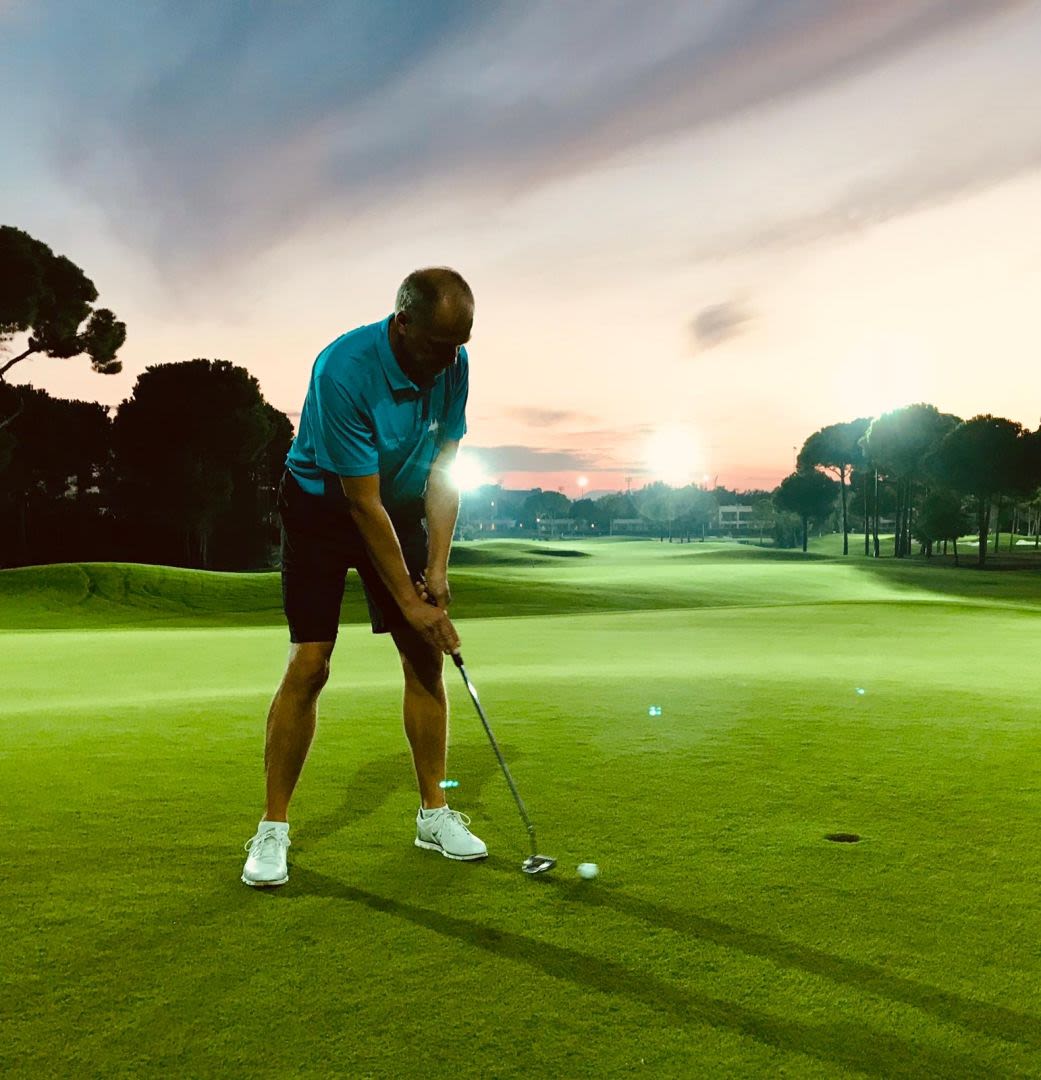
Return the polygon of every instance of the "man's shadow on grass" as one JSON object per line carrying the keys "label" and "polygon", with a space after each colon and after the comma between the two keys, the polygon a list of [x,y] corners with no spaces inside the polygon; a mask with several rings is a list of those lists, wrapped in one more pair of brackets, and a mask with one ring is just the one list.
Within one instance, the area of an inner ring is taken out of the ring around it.
{"label": "man's shadow on grass", "polygon": [[[593,886],[552,876],[540,881],[556,889],[559,897],[591,907],[605,907],[633,919],[793,968],[917,1008],[944,1022],[954,1023],[979,1034],[1041,1048],[1041,1019],[997,1005],[975,1001],[859,961],[838,957],[817,949],[634,897],[600,882]],[[414,789],[414,778],[407,746],[401,752],[366,762],[346,784],[346,796],[336,810],[308,822],[299,852],[343,829],[356,825],[377,812],[396,792]],[[482,811],[484,785],[502,779],[490,749],[475,743],[451,751],[452,770],[464,778],[467,809]],[[509,872],[516,869],[508,860],[493,856],[484,865]],[[293,871],[294,886],[314,873],[297,866]],[[326,878],[313,874],[319,893]],[[508,747],[507,752],[519,761],[523,755]]]}
{"label": "man's shadow on grass", "polygon": [[[416,804],[418,809],[418,796],[411,756],[403,735],[403,746],[399,752],[367,761],[358,768],[353,775],[343,782],[344,796],[335,809],[303,821],[300,828],[300,843],[294,835],[294,845],[298,853],[306,852],[312,845],[324,840],[343,829],[354,827],[374,815],[393,797],[399,793],[409,791],[416,793]],[[484,806],[483,794],[485,785],[499,777],[505,790],[505,781],[502,777],[490,746],[468,745],[451,747],[449,754],[449,772],[460,780],[459,794],[453,789],[446,792],[449,802],[479,813]],[[512,749],[503,752],[513,754]]]}
{"label": "man's shadow on grass", "polygon": [[[736,1005],[684,991],[667,982],[630,971],[613,962],[371,893],[296,864],[292,870],[293,891],[273,894],[284,901],[302,893],[355,902],[538,969],[551,976],[610,993],[620,994],[693,1022],[701,1021],[740,1032],[767,1043],[884,1076],[984,1074],[986,1067],[951,1054],[909,1046],[892,1037],[843,1023],[822,1029],[760,1015]],[[980,1002],[817,949],[641,899],[600,883],[575,882],[551,876],[538,880],[567,902],[606,908],[633,919],[818,976],[917,1008],[943,1022],[954,1023],[981,1035],[1041,1048],[1041,1020],[1000,1006]],[[407,745],[400,752],[365,762],[345,784],[345,796],[336,809],[309,821],[298,852],[376,814],[391,797],[415,787]],[[475,743],[450,750],[451,771],[464,779],[467,809],[482,811],[484,785],[503,779],[488,747]],[[518,868],[505,858],[491,857],[484,865],[493,870],[514,873]],[[520,760],[523,754],[506,747],[507,758]],[[430,870],[445,870],[437,859]]]}
{"label": "man's shadow on grass", "polygon": [[[298,865],[294,870],[294,881],[301,893],[358,904],[498,957],[505,957],[552,978],[626,999],[685,1024],[704,1024],[736,1033],[784,1051],[805,1054],[825,1062],[885,1078],[958,1077],[987,1074],[988,1066],[965,1055],[902,1040],[851,1021],[822,1025],[809,1025],[753,1011],[737,1003],[714,998],[683,988],[644,972],[633,971],[611,959],[586,953],[373,893]],[[732,947],[794,966],[803,966],[803,952],[810,953],[819,972],[832,977],[846,965],[842,960],[720,924],[667,912],[668,920],[682,922],[682,933],[711,928]],[[628,909],[630,898],[624,897],[619,905],[607,900],[606,905],[628,913],[661,915],[658,910]],[[874,977],[873,991],[883,973],[867,969]],[[1023,1026],[1027,1018],[1016,1018]]]}
{"label": "man's shadow on grass", "polygon": [[557,881],[557,886],[567,899],[592,907],[604,907],[640,921],[768,960],[782,967],[794,968],[917,1008],[944,1022],[956,1024],[986,1036],[1041,1048],[1041,1019],[996,1005],[969,1000],[956,994],[891,973],[862,962],[834,956],[824,951],[688,912],[681,912],[603,886],[591,888],[584,883]]}

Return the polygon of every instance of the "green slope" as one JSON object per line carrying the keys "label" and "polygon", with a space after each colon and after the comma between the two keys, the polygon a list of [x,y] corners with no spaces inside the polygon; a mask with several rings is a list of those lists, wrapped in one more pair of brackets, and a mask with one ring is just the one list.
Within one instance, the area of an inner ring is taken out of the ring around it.
{"label": "green slope", "polygon": [[[467,664],[556,871],[535,881],[518,872],[526,836],[460,678],[451,670],[453,799],[490,847],[486,864],[457,865],[411,845],[416,798],[399,716],[400,672],[391,644],[357,625],[344,627],[321,706],[318,734],[292,809],[291,883],[266,894],[241,886],[242,847],[260,814],[264,714],[287,655],[283,625],[240,625],[230,605],[257,616],[277,578],[116,567],[8,571],[0,613],[48,612],[50,632],[0,632],[0,813],[5,833],[0,1071],[4,1076],[511,1077],[1041,1077],[1041,855],[1035,841],[1041,804],[1036,688],[1039,618],[1036,576],[995,573],[988,596],[985,576],[902,566],[895,571],[718,546],[625,543],[576,547],[588,557],[537,556],[517,545],[479,549],[454,577]],[[600,864],[600,879],[583,883],[573,870],[583,860]],[[828,843],[831,832],[859,833],[859,844]],[[643,610],[599,610],[611,601]]]}
{"label": "green slope", "polygon": [[[453,614],[463,617],[718,606],[865,601],[883,601],[895,597],[986,604],[1041,605],[1041,573],[962,570],[936,565],[754,548],[737,544],[662,544],[651,541],[588,541],[554,545],[509,541],[487,541],[455,545],[451,570],[454,598]],[[155,626],[283,625],[280,584],[277,573],[216,573],[135,564],[89,563],[0,570],[0,629],[44,629]],[[341,621],[360,623],[368,619],[358,577],[349,574]]]}

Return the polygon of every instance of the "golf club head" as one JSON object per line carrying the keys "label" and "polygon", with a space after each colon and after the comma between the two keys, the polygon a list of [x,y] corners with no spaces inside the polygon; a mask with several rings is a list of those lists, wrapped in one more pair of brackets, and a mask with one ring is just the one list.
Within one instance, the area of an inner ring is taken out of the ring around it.
{"label": "golf club head", "polygon": [[555,859],[545,856],[536,854],[529,857],[522,862],[522,868],[523,872],[533,875],[548,871],[555,867],[556,863]]}

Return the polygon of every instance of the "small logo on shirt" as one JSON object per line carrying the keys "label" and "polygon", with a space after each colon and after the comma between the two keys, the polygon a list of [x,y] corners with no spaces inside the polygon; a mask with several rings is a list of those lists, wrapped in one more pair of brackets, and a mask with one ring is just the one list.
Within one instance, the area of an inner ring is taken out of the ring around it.
{"label": "small logo on shirt", "polygon": [[428,433],[436,433],[439,428],[439,421],[436,419],[432,419],[429,424],[428,429]]}

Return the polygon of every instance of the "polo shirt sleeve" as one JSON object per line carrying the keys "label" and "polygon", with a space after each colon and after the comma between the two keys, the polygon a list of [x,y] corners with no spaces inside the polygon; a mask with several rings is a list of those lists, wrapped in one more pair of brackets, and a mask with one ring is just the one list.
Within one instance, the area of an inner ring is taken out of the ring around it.
{"label": "polo shirt sleeve", "polygon": [[446,441],[458,441],[465,435],[467,428],[465,413],[468,396],[468,357],[465,348],[460,350],[459,358],[448,387],[448,397],[442,438]]}
{"label": "polo shirt sleeve", "polygon": [[316,435],[315,460],[318,467],[339,476],[365,476],[379,473],[379,458],[371,423],[347,387],[325,374],[316,377],[315,384],[318,422]]}

